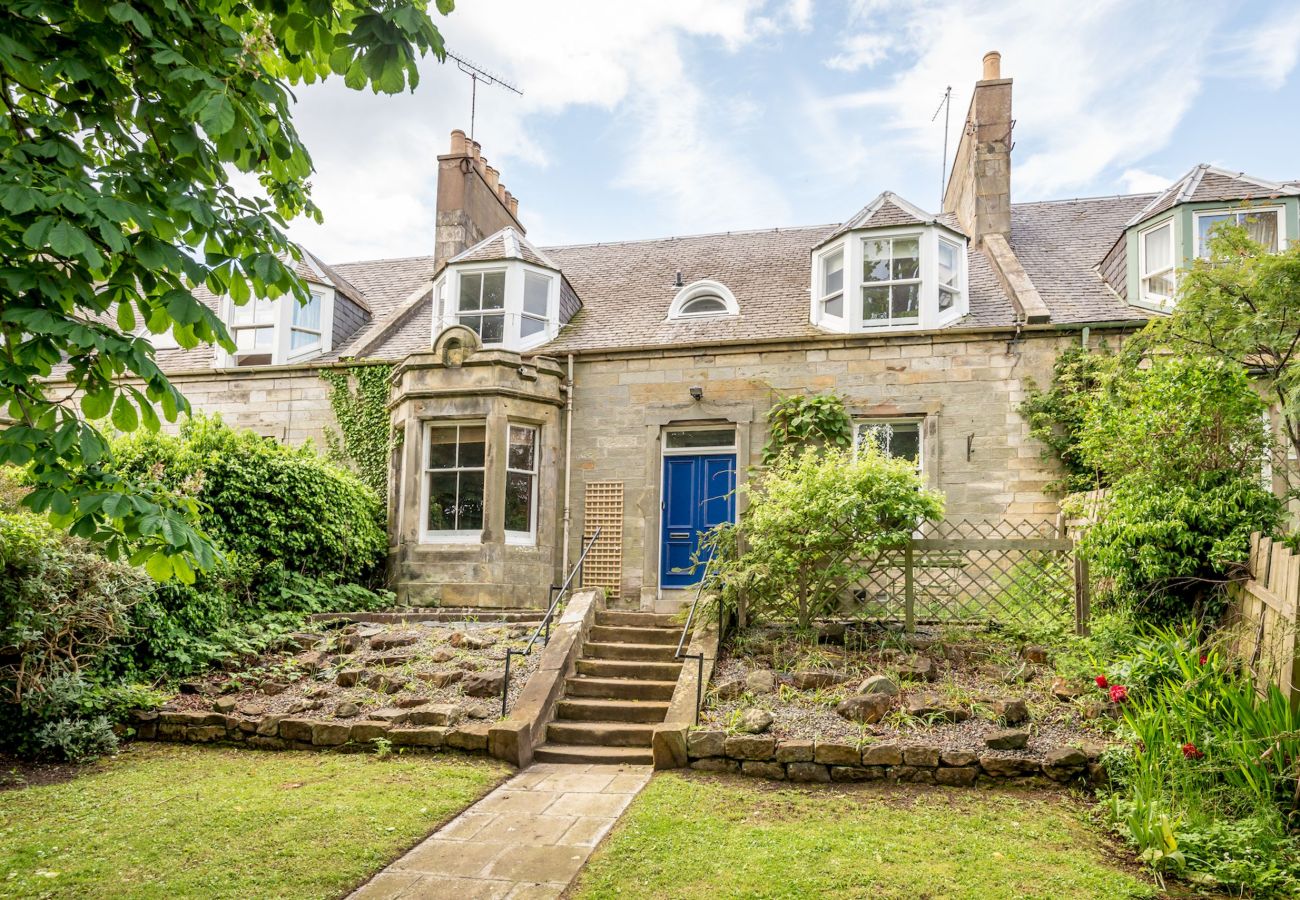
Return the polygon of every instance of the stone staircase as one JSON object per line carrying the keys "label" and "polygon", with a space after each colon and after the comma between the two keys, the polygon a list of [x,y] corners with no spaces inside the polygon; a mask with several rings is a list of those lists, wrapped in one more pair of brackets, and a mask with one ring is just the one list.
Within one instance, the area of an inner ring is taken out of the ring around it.
{"label": "stone staircase", "polygon": [[576,674],[566,679],[564,697],[557,703],[555,719],[547,725],[546,741],[534,750],[534,760],[545,762],[616,764],[652,764],[651,742],[654,726],[663,722],[683,663],[673,658],[682,628],[670,614],[598,611],[576,667]]}

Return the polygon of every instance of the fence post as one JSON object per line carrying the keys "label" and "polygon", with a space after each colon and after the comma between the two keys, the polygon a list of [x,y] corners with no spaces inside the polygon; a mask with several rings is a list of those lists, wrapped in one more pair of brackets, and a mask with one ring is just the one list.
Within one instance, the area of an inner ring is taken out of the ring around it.
{"label": "fence post", "polygon": [[905,631],[910,633],[915,631],[915,589],[914,566],[914,545],[909,541],[904,550],[904,576],[905,598]]}
{"label": "fence post", "polygon": [[1090,581],[1087,560],[1080,555],[1076,545],[1074,553],[1075,597],[1075,630],[1077,635],[1086,636],[1090,634]]}

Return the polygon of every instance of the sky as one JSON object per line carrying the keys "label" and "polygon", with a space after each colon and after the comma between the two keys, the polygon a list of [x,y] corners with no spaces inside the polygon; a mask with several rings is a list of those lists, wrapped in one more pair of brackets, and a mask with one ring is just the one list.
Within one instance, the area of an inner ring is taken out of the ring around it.
{"label": "sky", "polygon": [[[1002,76],[1014,79],[1013,202],[1157,191],[1201,161],[1275,180],[1300,178],[1300,4],[1293,2],[1106,2],[910,0],[549,0],[459,0],[451,16],[435,17],[449,50],[515,83],[524,95],[479,85],[475,136],[519,204],[529,239],[542,246],[842,222],[885,189],[929,210],[939,211],[944,133],[942,98],[951,85],[950,159],[986,50],[1002,52]],[[348,90],[339,78],[298,89],[294,120],[314,159],[313,193],[325,223],[294,222],[290,234],[330,263],[429,254],[433,248],[437,154],[447,152],[452,128],[469,129],[470,78],[429,56],[416,91],[392,97]]]}

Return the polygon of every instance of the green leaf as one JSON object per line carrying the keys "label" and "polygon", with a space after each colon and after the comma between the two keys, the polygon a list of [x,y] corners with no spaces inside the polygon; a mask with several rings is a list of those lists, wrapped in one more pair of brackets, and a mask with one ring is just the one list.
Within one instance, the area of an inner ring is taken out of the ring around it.
{"label": "green leaf", "polygon": [[174,570],[173,558],[162,552],[157,552],[150,556],[145,563],[145,570],[150,577],[159,582],[164,582],[170,579]]}
{"label": "green leaf", "polygon": [[139,423],[136,407],[124,394],[119,394],[113,406],[112,413],[112,421],[114,426],[123,432],[131,432],[135,431]]}
{"label": "green leaf", "polygon": [[83,396],[80,403],[83,413],[91,420],[100,419],[108,415],[113,404],[114,395],[111,389],[100,390]]}
{"label": "green leaf", "polygon": [[229,131],[234,126],[236,116],[234,108],[228,96],[224,93],[217,92],[211,94],[199,113],[199,120],[204,129],[213,137],[218,137]]}

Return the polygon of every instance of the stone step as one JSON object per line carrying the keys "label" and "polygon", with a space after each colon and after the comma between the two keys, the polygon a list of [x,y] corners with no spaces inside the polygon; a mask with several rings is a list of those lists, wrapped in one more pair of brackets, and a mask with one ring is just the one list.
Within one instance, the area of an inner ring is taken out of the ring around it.
{"label": "stone step", "polygon": [[601,698],[635,700],[671,701],[677,682],[668,680],[660,681],[637,679],[571,676],[566,678],[565,695],[572,698]]}
{"label": "stone step", "polygon": [[651,747],[654,725],[649,724],[614,722],[578,722],[557,720],[548,724],[546,733],[548,742],[589,746]]}
{"label": "stone step", "polygon": [[534,750],[534,760],[538,762],[615,765],[650,765],[654,761],[651,749],[639,747],[590,746],[558,744],[546,741]]}
{"label": "stone step", "polygon": [[579,658],[576,662],[577,674],[605,678],[642,679],[654,681],[676,681],[682,666],[681,662],[672,662]]}
{"label": "stone step", "polygon": [[675,646],[659,644],[605,643],[592,641],[587,641],[583,649],[583,657],[593,659],[608,659],[671,662],[675,659]]}
{"label": "stone step", "polygon": [[626,626],[609,626],[596,625],[590,629],[588,640],[601,643],[661,644],[675,647],[680,637],[680,629],[653,628]]}
{"label": "stone step", "polygon": [[556,708],[556,720],[645,723],[656,724],[664,721],[669,705],[667,701],[649,701],[585,698],[566,698],[559,701]]}
{"label": "stone step", "polygon": [[636,612],[627,612],[608,610],[600,610],[596,612],[595,624],[599,626],[634,627],[675,628],[679,633],[684,624],[677,620],[676,614],[667,614]]}

